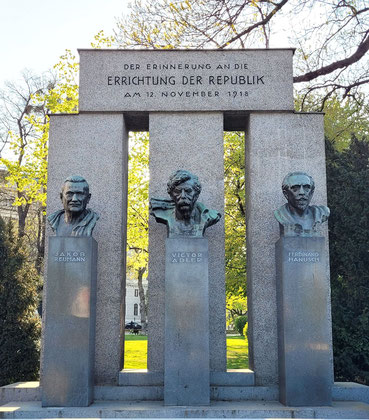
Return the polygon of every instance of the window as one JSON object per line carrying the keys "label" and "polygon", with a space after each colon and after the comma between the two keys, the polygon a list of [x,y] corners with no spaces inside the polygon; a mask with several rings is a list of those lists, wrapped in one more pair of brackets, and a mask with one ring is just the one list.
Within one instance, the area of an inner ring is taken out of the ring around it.
{"label": "window", "polygon": [[139,296],[139,292],[138,294],[139,290],[137,289],[135,289],[134,292],[134,296],[137,297]]}
{"label": "window", "polygon": [[137,316],[138,314],[138,304],[136,304],[138,303],[134,304],[134,316]]}

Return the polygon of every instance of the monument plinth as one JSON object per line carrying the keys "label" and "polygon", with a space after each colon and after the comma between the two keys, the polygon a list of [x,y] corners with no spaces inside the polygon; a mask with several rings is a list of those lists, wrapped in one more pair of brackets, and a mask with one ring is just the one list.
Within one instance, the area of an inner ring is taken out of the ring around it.
{"label": "monument plinth", "polygon": [[49,238],[48,263],[48,281],[46,293],[46,315],[44,337],[44,370],[42,384],[42,406],[68,406],[77,407],[91,404],[93,397],[93,378],[95,343],[96,293],[97,251],[97,241],[91,237],[67,237],[57,236]]}
{"label": "monument plinth", "polygon": [[210,404],[209,337],[209,309],[208,270],[208,241],[204,238],[176,238],[166,240],[165,293],[165,342],[164,373],[164,399],[165,405],[206,405]]}
{"label": "monument plinth", "polygon": [[325,241],[323,237],[281,237],[276,244],[278,321],[279,343],[279,375],[280,401],[284,404],[290,406],[321,406],[332,405],[332,387],[333,383],[332,356],[330,343],[331,329],[329,318],[329,307],[330,291],[326,270],[326,260]]}

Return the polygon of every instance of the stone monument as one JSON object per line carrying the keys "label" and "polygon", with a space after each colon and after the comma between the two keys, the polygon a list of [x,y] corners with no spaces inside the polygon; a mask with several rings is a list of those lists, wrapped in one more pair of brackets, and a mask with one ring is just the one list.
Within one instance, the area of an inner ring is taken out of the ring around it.
{"label": "stone monument", "polygon": [[99,216],[93,211],[86,208],[91,196],[88,183],[82,176],[72,176],[65,179],[60,196],[64,210],[59,210],[49,216],[48,221],[57,235],[49,238],[48,259],[48,280],[46,294],[46,317],[44,327],[44,345],[43,364],[44,372],[42,386],[42,406],[87,406],[93,401],[96,308],[97,243],[91,235]]}
{"label": "stone monument", "polygon": [[[281,176],[297,168],[310,172],[319,187],[315,194],[317,202],[325,204],[326,196],[323,113],[295,113],[293,97],[292,49],[202,51],[116,50],[80,50],[80,73],[79,114],[50,116],[50,131],[47,212],[52,213],[59,209],[58,195],[50,193],[59,189],[60,181],[75,172],[86,176],[94,191],[90,206],[104,216],[95,227],[94,235],[99,244],[96,308],[95,385],[117,385],[125,373],[123,369],[126,224],[128,157],[128,131],[150,131],[150,174],[149,197],[161,197],[169,175],[179,168],[185,168],[199,176],[203,185],[202,202],[224,214],[224,167],[223,138],[224,130],[246,131],[245,170],[247,174],[246,199],[249,360],[255,385],[277,391],[279,378],[275,243],[279,237],[278,224],[273,222],[273,211],[282,204],[283,197],[279,192]],[[152,217],[149,223],[148,372],[135,375],[135,384],[145,385],[154,377],[158,386],[163,386],[165,331],[165,231]],[[234,384],[232,374],[226,370],[224,255],[224,217],[206,232],[209,248],[209,339],[210,377],[222,378],[218,385]],[[182,221],[172,226],[168,214],[173,214],[174,205],[165,201],[152,203],[152,209],[168,224],[169,231],[199,233],[214,216],[195,202],[197,224],[195,230]],[[193,249],[176,248],[178,258],[195,258]],[[183,264],[194,266],[199,263],[172,263],[173,269]],[[199,245],[205,238],[189,238]],[[42,382],[48,373],[44,362]],[[46,292],[49,285],[49,270],[46,280]],[[322,235],[327,236],[326,228],[322,225]],[[46,338],[44,352],[46,356],[48,343]],[[52,232],[50,228],[47,235],[51,241]],[[176,236],[167,241],[182,240]],[[331,338],[327,346],[331,350]]]}
{"label": "stone monument", "polygon": [[331,329],[329,315],[329,278],[326,272],[327,259],[324,238],[319,235],[319,226],[329,218],[329,209],[325,206],[309,206],[315,187],[314,179],[305,172],[293,172],[286,175],[282,184],[283,193],[288,202],[273,213],[280,224],[280,238],[276,244],[278,328],[279,354],[279,390],[280,400],[283,404],[291,406],[318,406],[331,405],[333,379],[331,346],[330,345]]}
{"label": "stone monument", "polygon": [[164,356],[164,405],[210,405],[209,321],[208,242],[204,235],[205,229],[217,223],[221,217],[220,213],[207,208],[202,203],[196,202],[201,191],[201,185],[196,175],[184,170],[177,170],[171,175],[167,185],[167,191],[172,200],[150,198],[150,212],[155,218],[158,223],[166,224],[168,236],[166,240],[165,269],[165,333]]}

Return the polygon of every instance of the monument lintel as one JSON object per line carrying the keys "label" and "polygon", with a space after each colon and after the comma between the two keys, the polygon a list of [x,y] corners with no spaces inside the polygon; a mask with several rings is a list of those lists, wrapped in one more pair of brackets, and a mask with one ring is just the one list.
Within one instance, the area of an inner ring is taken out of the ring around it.
{"label": "monument lintel", "polygon": [[264,110],[294,110],[293,93],[293,76],[292,65],[293,49],[243,50],[178,50],[174,51],[160,50],[111,50],[79,49],[81,67],[80,74],[80,98],[79,103],[81,111],[201,111]]}

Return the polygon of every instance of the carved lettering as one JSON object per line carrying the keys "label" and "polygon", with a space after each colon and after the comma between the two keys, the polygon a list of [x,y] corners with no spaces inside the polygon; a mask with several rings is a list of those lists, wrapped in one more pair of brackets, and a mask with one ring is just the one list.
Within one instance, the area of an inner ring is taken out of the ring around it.
{"label": "carved lettering", "polygon": [[197,252],[172,252],[171,255],[171,263],[201,263],[203,260],[203,253],[201,252],[195,253]]}

